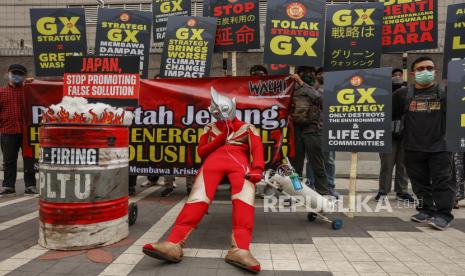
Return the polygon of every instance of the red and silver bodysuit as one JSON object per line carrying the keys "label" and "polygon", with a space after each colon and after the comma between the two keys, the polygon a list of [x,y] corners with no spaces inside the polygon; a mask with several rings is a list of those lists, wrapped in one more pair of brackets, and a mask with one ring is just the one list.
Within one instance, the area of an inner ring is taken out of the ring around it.
{"label": "red and silver bodysuit", "polygon": [[[249,250],[254,224],[254,211],[255,183],[260,181],[264,168],[264,151],[260,135],[254,126],[234,118],[232,121],[218,121],[207,125],[199,143],[198,154],[203,159],[203,163],[196,178],[191,194],[178,217],[168,239],[171,243],[179,243],[185,240],[189,234],[198,224],[206,212],[214,197],[217,188],[223,178],[228,177],[231,187],[231,196],[233,208],[232,218],[233,230],[233,244],[241,249]],[[247,180],[245,174],[249,175]]]}

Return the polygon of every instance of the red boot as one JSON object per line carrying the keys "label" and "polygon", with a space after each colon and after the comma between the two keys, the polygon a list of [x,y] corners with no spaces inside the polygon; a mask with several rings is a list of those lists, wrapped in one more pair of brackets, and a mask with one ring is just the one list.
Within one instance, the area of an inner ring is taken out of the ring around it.
{"label": "red boot", "polygon": [[251,272],[255,273],[259,273],[261,269],[260,264],[252,255],[249,250],[241,249],[235,246],[232,246],[228,252],[225,258],[225,261],[230,264],[237,266]]}
{"label": "red boot", "polygon": [[153,244],[148,244],[144,245],[143,249],[143,253],[150,257],[174,263],[177,263],[181,261],[183,257],[183,253],[182,249],[184,244],[180,243],[176,244],[171,242],[165,241],[167,242],[160,242]]}

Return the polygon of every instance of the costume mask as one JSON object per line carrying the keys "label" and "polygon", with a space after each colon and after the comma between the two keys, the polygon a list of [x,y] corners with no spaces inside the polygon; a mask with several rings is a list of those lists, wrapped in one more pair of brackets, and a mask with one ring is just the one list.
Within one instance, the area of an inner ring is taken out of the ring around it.
{"label": "costume mask", "polygon": [[218,93],[212,86],[211,89],[211,104],[208,111],[212,114],[215,119],[220,120],[232,120],[235,118],[236,108],[236,103],[235,98],[231,99],[223,95]]}

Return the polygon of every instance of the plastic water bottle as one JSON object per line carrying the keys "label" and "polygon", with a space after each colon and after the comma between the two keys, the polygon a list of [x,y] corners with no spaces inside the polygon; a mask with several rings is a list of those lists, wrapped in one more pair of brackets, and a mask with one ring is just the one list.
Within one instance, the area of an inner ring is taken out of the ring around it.
{"label": "plastic water bottle", "polygon": [[299,175],[295,172],[291,174],[290,177],[291,180],[295,191],[299,191],[303,189],[301,182],[299,178]]}

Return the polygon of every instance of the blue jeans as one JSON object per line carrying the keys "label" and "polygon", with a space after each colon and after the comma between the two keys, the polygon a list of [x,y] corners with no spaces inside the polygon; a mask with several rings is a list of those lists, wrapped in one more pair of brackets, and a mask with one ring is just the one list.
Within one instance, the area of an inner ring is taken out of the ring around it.
{"label": "blue jeans", "polygon": [[[335,175],[336,171],[335,166],[335,152],[333,151],[329,152],[329,156],[328,160],[325,164],[325,169],[327,177],[328,185],[328,189],[330,190],[334,190],[335,188]],[[306,173],[307,177],[309,180],[312,187],[314,187],[315,183],[315,180],[312,167],[310,162],[311,161],[307,160],[306,169]]]}

